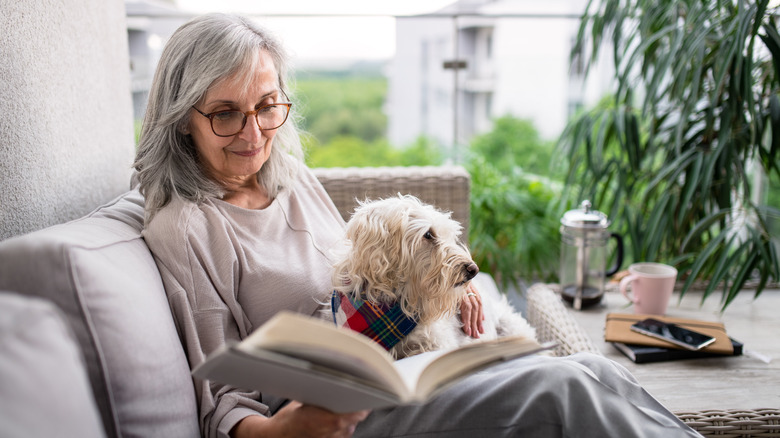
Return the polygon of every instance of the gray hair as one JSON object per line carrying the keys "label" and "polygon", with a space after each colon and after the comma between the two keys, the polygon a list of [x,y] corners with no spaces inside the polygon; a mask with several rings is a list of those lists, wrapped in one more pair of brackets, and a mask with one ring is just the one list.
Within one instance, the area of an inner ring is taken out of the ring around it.
{"label": "gray hair", "polygon": [[[150,92],[134,166],[146,204],[145,218],[147,222],[175,196],[199,203],[210,197],[222,198],[226,192],[222,186],[205,175],[200,164],[195,146],[190,136],[183,133],[189,122],[190,108],[198,102],[212,85],[236,74],[242,74],[240,79],[248,88],[251,75],[259,67],[261,50],[270,55],[276,68],[280,90],[289,97],[289,91],[285,90],[288,59],[283,47],[268,31],[244,17],[222,14],[208,14],[189,21],[174,32],[163,51],[156,70]],[[270,157],[258,174],[258,180],[271,197],[276,197],[280,191],[292,185],[303,157],[303,150],[292,112],[289,119],[276,133]]]}

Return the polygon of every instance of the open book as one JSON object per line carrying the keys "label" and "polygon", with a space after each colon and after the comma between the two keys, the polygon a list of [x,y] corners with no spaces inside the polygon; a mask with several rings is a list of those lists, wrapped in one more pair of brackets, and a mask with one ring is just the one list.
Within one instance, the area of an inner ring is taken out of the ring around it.
{"label": "open book", "polygon": [[533,340],[522,337],[506,337],[491,341],[475,342],[453,350],[424,353],[397,361],[384,349],[363,335],[314,318],[282,311],[239,343],[222,346],[192,371],[194,376],[311,404],[339,413],[424,402],[459,380],[476,371],[506,360],[535,353],[555,346],[550,344],[542,345]]}

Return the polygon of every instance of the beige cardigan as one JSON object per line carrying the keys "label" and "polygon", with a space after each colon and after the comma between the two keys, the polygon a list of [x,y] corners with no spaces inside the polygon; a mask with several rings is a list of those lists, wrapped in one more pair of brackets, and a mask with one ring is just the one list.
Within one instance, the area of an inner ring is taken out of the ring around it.
{"label": "beige cardigan", "polygon": [[[314,315],[329,298],[331,290],[331,253],[343,233],[344,221],[322,186],[309,170],[304,167],[295,186],[283,192],[264,210],[247,210],[217,199],[210,199],[200,205],[177,198],[156,214],[143,233],[160,270],[178,331],[186,350],[190,366],[194,368],[212,351],[227,342],[242,339],[278,311],[285,309]],[[226,436],[233,426],[245,416],[276,410],[281,402],[255,392],[247,393],[212,382],[195,380],[202,432],[209,437]]]}

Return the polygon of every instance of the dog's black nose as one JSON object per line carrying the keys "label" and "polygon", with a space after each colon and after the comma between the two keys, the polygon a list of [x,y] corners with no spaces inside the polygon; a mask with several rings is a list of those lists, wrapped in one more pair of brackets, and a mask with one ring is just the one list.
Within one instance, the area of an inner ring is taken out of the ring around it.
{"label": "dog's black nose", "polygon": [[479,273],[479,269],[476,263],[472,262],[470,263],[465,265],[464,268],[466,272],[467,279],[469,280],[473,278]]}

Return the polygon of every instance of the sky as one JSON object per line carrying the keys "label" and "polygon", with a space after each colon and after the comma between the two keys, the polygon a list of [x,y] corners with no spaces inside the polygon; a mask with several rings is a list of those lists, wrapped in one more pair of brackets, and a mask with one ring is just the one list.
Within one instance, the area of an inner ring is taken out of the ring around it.
{"label": "sky", "polygon": [[[251,0],[175,0],[181,10],[199,13],[212,12],[234,12],[256,16],[259,21],[273,31],[281,38],[289,52],[302,63],[315,63],[355,59],[366,60],[388,60],[395,54],[395,21],[392,15],[412,15],[433,12],[454,2],[454,0]],[[295,17],[281,16],[285,14],[299,15]]]}

